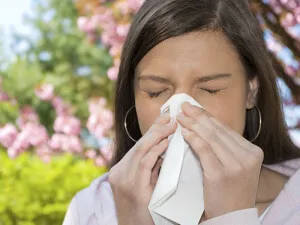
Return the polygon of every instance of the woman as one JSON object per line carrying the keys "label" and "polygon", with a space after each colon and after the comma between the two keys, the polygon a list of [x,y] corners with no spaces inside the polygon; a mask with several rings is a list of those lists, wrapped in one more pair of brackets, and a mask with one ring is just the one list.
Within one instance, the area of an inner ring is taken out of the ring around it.
{"label": "woman", "polygon": [[[128,225],[140,224],[149,225],[154,224],[147,208],[157,179],[162,161],[159,156],[168,148],[167,137],[175,131],[177,124],[169,121],[169,114],[160,115],[160,108],[173,94],[186,93],[196,100],[207,110],[202,110],[187,103],[182,106],[183,112],[177,117],[177,121],[184,129],[183,136],[200,160],[203,172],[205,210],[200,222],[203,225],[241,224],[246,225],[259,224],[263,217],[261,224],[300,224],[300,190],[300,171],[296,172],[299,166],[300,150],[292,143],[285,126],[276,84],[276,75],[264,44],[260,29],[245,0],[147,0],[134,19],[124,46],[116,89],[115,110],[115,156],[110,172],[94,181],[91,186],[78,193],[72,201],[63,224],[97,225],[111,224]],[[292,168],[292,164],[297,166],[284,174],[273,171],[279,168]]]}

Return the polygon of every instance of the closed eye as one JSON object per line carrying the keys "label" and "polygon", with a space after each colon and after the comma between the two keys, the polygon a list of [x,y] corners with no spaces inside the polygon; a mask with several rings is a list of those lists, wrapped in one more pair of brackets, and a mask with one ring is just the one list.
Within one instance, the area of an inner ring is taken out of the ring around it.
{"label": "closed eye", "polygon": [[211,90],[209,89],[201,89],[209,93],[214,95],[218,93],[218,92],[222,90],[222,89]]}
{"label": "closed eye", "polygon": [[164,89],[164,90],[157,92],[147,92],[147,93],[150,98],[154,98],[159,97],[162,93],[166,91],[168,89]]}

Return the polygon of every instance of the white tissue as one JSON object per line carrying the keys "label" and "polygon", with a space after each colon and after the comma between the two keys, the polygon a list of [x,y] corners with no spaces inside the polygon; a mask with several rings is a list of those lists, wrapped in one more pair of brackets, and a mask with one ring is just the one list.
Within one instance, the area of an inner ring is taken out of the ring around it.
{"label": "white tissue", "polygon": [[[196,157],[183,138],[179,123],[177,129],[173,135],[169,137],[169,146],[164,156],[164,160],[160,170],[160,174],[155,188],[148,207],[155,225],[171,225],[175,224],[186,225],[197,225],[204,211],[203,188],[202,169],[200,164]],[[178,94],[171,97],[161,108],[161,113],[169,109],[171,118],[171,120],[176,120],[176,116],[181,110],[181,106],[184,102],[188,102],[199,107],[204,108],[190,96],[186,94]]]}

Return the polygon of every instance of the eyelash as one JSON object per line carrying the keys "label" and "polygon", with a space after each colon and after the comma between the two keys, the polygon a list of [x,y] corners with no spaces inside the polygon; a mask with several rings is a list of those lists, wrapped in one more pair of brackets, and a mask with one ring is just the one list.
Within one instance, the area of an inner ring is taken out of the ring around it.
{"label": "eyelash", "polygon": [[165,90],[164,91],[156,92],[148,92],[149,97],[151,98],[155,98],[160,96]]}
{"label": "eyelash", "polygon": [[[150,98],[154,98],[158,97],[165,91],[167,90],[162,90],[164,91],[156,92],[148,92],[148,94]],[[215,95],[220,91],[222,90],[216,90],[202,89],[203,90],[209,93],[210,94]]]}
{"label": "eyelash", "polygon": [[201,89],[213,95],[217,94],[220,90],[215,90]]}

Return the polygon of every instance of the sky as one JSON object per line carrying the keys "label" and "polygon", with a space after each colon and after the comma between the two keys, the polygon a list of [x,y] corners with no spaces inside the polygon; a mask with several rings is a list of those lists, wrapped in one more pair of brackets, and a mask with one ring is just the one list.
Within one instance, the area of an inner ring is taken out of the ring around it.
{"label": "sky", "polygon": [[[22,24],[24,12],[25,13],[30,14],[31,12],[30,6],[32,0],[0,0],[0,24],[2,36],[1,39],[5,39],[4,40],[7,45],[8,46],[10,42],[11,38],[10,39],[11,35],[12,28],[23,33],[28,33],[28,28]],[[9,48],[4,49],[9,56]]]}

